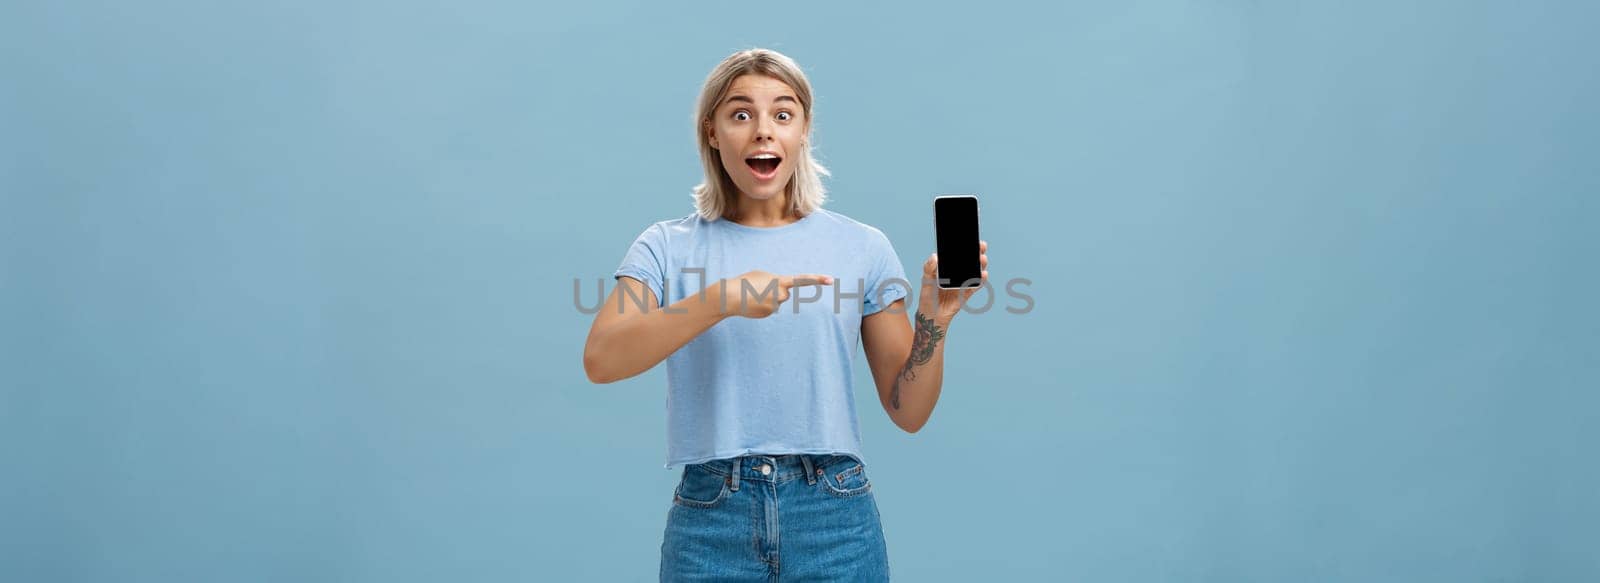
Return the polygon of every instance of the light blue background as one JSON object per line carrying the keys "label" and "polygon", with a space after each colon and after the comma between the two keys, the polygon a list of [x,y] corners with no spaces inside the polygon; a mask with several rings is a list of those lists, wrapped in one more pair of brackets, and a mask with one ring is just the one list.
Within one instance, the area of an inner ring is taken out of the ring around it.
{"label": "light blue background", "polygon": [[959,317],[950,333],[943,399],[923,433],[901,434],[877,406],[862,366],[859,411],[895,574],[903,581],[1578,581],[1599,579],[1600,277],[1596,277],[1600,67],[1594,3],[1351,3],[1201,2],[856,6],[797,3],[534,5],[522,2],[19,2],[0,7],[0,581],[651,581],[675,475],[664,470],[664,378],[660,369],[608,387],[587,384],[579,360],[590,319],[573,309],[572,279],[606,277],[645,224],[690,213],[689,188],[700,178],[689,122],[698,85],[717,60],[739,47],[773,46],[803,63],[817,89],[815,142],[834,173],[831,208],[884,229],[912,271],[932,249],[930,197],[943,192],[981,193],[994,279],[1032,278],[1033,313]]}

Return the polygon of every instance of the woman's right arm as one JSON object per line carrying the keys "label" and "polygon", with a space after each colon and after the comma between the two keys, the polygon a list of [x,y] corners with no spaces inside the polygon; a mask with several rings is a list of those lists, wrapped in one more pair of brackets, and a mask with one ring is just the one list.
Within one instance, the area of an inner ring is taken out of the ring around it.
{"label": "woman's right arm", "polygon": [[586,342],[583,363],[589,381],[596,383],[608,383],[632,377],[649,369],[714,325],[731,316],[763,318],[774,312],[779,304],[788,299],[790,290],[797,285],[831,285],[831,277],[816,275],[779,276],[762,271],[752,271],[735,278],[714,282],[700,292],[661,309],[653,290],[638,280],[625,276],[616,278],[618,283],[597,313]]}

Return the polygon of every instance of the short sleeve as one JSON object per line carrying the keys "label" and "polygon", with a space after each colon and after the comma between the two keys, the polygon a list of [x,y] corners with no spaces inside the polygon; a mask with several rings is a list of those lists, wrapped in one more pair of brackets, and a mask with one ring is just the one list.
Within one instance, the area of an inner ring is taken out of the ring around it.
{"label": "short sleeve", "polygon": [[620,265],[614,273],[614,278],[628,276],[643,282],[655,295],[659,307],[666,306],[666,295],[664,289],[666,269],[665,239],[664,230],[660,224],[650,226],[639,235],[628,249]]}
{"label": "short sleeve", "polygon": [[876,232],[876,240],[870,251],[873,263],[867,283],[867,290],[862,309],[863,317],[879,312],[893,303],[908,296],[910,283],[906,278],[905,270],[890,241],[880,232]]}

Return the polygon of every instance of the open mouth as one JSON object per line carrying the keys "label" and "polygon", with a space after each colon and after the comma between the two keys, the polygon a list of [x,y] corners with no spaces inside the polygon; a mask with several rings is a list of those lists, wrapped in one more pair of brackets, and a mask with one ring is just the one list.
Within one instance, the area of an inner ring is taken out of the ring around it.
{"label": "open mouth", "polygon": [[763,180],[768,180],[775,177],[776,173],[781,162],[781,158],[768,154],[764,154],[745,159],[747,164],[758,179]]}

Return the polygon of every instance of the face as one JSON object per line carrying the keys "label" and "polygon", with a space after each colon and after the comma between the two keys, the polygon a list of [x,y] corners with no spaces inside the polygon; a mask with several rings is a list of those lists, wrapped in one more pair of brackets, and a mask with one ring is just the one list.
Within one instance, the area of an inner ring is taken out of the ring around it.
{"label": "face", "polygon": [[760,200],[781,198],[794,173],[794,165],[806,137],[809,125],[796,94],[787,84],[773,78],[759,75],[745,75],[736,79],[714,113],[706,128],[711,146],[717,150],[722,163],[737,188],[745,195]]}

